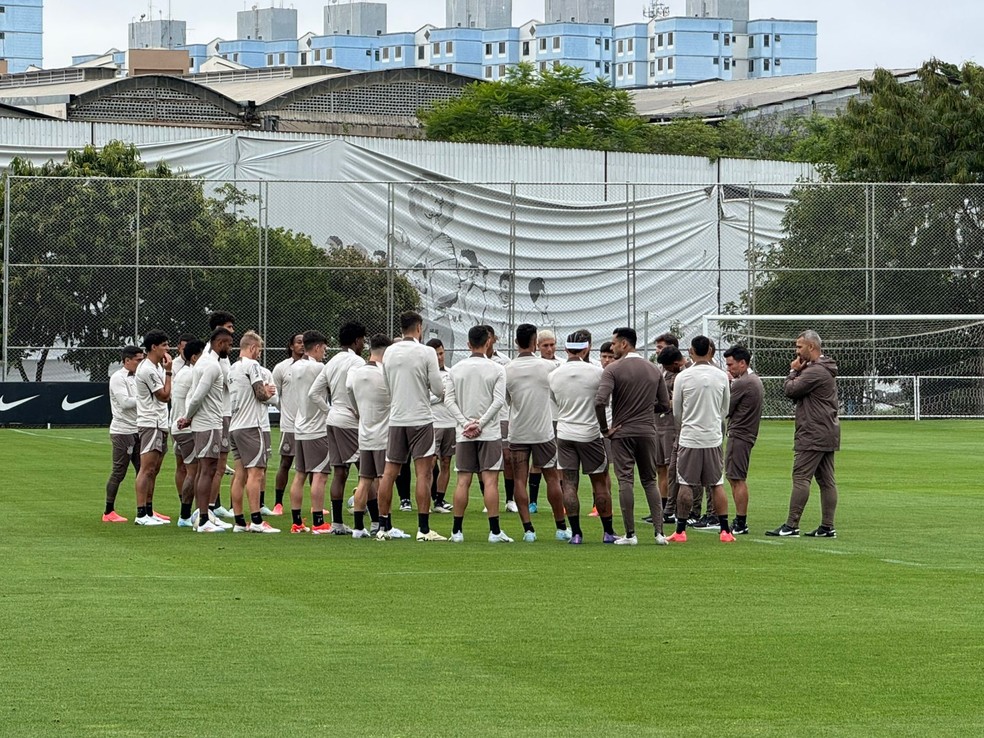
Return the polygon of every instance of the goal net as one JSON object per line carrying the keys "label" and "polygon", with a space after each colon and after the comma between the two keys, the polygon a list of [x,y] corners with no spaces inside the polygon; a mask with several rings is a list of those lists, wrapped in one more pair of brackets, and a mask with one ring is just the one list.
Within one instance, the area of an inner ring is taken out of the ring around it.
{"label": "goal net", "polygon": [[740,344],[752,351],[752,366],[766,384],[766,415],[770,417],[792,417],[792,406],[781,392],[799,333],[810,328],[821,336],[824,352],[838,363],[842,417],[984,418],[984,315],[721,315],[704,316],[701,330],[717,343],[719,358],[727,347]]}

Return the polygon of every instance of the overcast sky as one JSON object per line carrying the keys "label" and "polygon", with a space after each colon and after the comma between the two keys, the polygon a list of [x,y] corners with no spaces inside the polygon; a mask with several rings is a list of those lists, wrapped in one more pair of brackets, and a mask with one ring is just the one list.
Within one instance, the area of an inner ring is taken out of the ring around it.
{"label": "overcast sky", "polygon": [[[984,3],[980,0],[938,0],[934,3],[898,0],[751,0],[751,18],[813,19],[819,21],[818,70],[866,69],[876,66],[895,68],[915,67],[933,56],[952,62],[975,61],[980,63],[980,33],[984,23]],[[113,47],[124,49],[127,41],[127,24],[135,17],[148,12],[150,4],[141,0],[45,0],[44,66],[53,67],[68,65],[73,54],[101,53]],[[257,3],[268,7],[270,0],[171,0],[171,17],[187,21],[189,41],[205,43],[217,37],[232,39],[236,36],[236,12]],[[388,3],[389,32],[415,30],[426,23],[443,26],[445,0],[393,0]],[[285,5],[298,8],[299,33],[323,31],[323,7],[328,0],[296,0]],[[543,0],[513,0],[514,24],[543,17]],[[616,23],[643,21],[642,8],[645,0],[616,0]],[[671,15],[682,15],[685,10],[686,0],[669,0]],[[153,15],[168,14],[167,0],[155,0]]]}

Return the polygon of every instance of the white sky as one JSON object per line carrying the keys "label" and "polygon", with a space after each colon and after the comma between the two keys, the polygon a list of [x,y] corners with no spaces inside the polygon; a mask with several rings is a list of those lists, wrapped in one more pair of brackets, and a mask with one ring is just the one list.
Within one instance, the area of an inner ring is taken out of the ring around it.
{"label": "white sky", "polygon": [[[818,71],[880,67],[898,68],[916,67],[933,56],[952,62],[982,61],[980,31],[984,24],[984,3],[980,0],[945,0],[932,3],[906,0],[751,0],[751,16],[818,20]],[[125,49],[128,22],[149,10],[146,0],[45,0],[44,64],[47,68],[68,65],[72,55],[104,52],[112,47]],[[231,39],[236,36],[236,12],[257,2],[262,6],[270,5],[269,0],[170,0],[172,18],[187,21],[189,42],[205,43],[216,37]],[[389,32],[415,30],[426,23],[444,26],[444,0],[388,0],[388,27]],[[308,31],[323,32],[323,0],[297,0],[284,4],[298,8],[299,35]],[[514,24],[543,17],[543,0],[513,0]],[[641,22],[643,0],[616,0],[616,23]],[[668,0],[672,15],[682,15],[685,9],[685,0]],[[168,14],[168,0],[155,0],[153,15]]]}

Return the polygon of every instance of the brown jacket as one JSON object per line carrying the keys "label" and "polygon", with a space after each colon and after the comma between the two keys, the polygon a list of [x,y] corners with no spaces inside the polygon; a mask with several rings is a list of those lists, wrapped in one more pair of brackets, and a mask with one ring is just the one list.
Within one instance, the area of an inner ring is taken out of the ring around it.
{"label": "brown jacket", "polygon": [[840,446],[839,403],[836,385],[837,364],[827,356],[820,356],[815,362],[811,362],[798,372],[790,372],[784,386],[785,395],[795,401],[795,426],[794,451],[838,451]]}

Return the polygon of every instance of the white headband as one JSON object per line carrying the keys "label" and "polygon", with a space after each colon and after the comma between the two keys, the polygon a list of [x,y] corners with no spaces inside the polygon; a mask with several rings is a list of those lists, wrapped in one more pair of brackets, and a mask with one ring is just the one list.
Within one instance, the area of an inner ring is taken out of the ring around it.
{"label": "white headband", "polygon": [[572,342],[568,341],[565,345],[566,349],[570,351],[580,351],[589,348],[590,344],[589,342]]}

